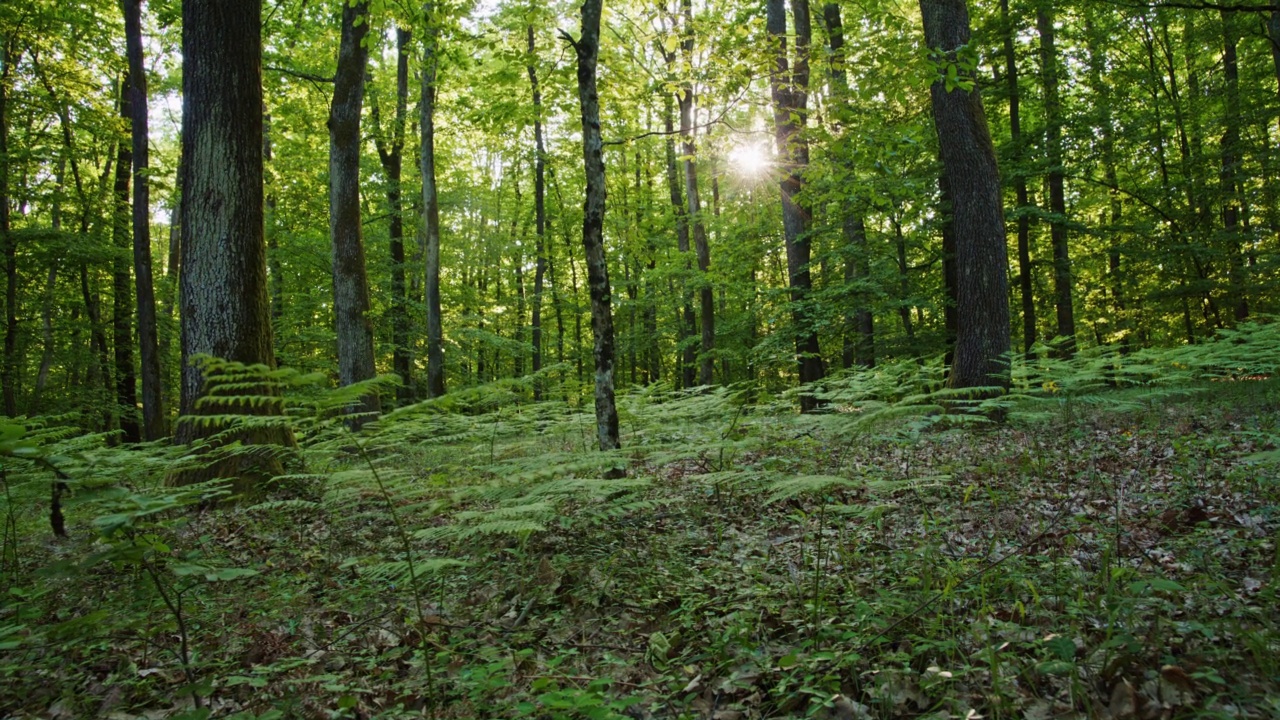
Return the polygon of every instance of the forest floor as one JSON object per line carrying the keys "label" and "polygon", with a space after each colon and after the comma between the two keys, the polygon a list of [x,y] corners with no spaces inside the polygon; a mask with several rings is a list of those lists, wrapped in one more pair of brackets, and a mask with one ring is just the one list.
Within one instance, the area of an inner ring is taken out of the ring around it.
{"label": "forest floor", "polygon": [[[8,595],[0,604],[0,715],[15,718],[704,718],[718,720],[757,718],[1256,718],[1280,716],[1280,481],[1275,452],[1280,436],[1280,381],[1207,383],[1154,399],[1138,391],[1108,391],[997,425],[950,422],[945,415],[904,413],[872,425],[849,425],[863,407],[837,403],[823,415],[796,416],[783,401],[748,403],[742,392],[632,394],[622,397],[623,453],[592,453],[593,421],[577,409],[558,402],[462,413],[400,411],[359,442],[338,436],[305,450],[308,472],[264,500],[174,511],[158,500],[109,515],[87,500],[69,510],[70,537],[49,541],[36,508],[8,519],[22,542],[5,540]],[[128,531],[103,540],[110,523],[123,523]],[[601,481],[617,465],[628,477]]]}

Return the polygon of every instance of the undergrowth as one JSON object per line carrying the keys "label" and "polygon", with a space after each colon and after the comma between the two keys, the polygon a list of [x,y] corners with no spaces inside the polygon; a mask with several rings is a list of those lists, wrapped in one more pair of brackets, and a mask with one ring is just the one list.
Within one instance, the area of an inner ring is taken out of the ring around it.
{"label": "undergrowth", "polygon": [[[941,361],[903,362],[833,377],[813,391],[826,410],[797,416],[790,395],[771,397],[751,386],[675,391],[656,385],[619,396],[623,451],[593,452],[594,421],[579,403],[528,402],[528,383],[501,382],[396,410],[353,434],[341,414],[363,393],[388,390],[390,379],[334,392],[318,377],[224,364],[222,395],[255,409],[262,387],[287,417],[226,413],[202,421],[214,430],[197,447],[113,446],[108,436],[80,434],[74,417],[32,418],[0,426],[3,597],[0,601],[0,708],[8,717],[367,718],[869,718],[1266,717],[1280,714],[1280,635],[1275,614],[1280,568],[1279,412],[1280,325],[1255,323],[1201,347],[1161,350],[1092,349],[1070,360],[1014,358],[1009,392],[947,390]],[[224,480],[168,488],[173,469],[270,456],[287,474],[239,499]],[[298,448],[256,447],[247,429],[285,422]],[[56,499],[66,537],[54,535],[50,508]]]}

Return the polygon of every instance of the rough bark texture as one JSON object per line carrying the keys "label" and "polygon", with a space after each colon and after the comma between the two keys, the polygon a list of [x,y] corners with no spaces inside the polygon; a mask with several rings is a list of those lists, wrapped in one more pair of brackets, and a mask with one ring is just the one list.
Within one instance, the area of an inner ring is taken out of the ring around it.
{"label": "rough bark texture", "polygon": [[595,404],[598,444],[605,451],[619,448],[619,423],[614,394],[614,370],[615,348],[611,293],[603,242],[603,224],[606,202],[605,173],[596,78],[599,47],[602,0],[585,0],[581,8],[581,36],[573,45],[577,55],[577,75],[583,137],[584,165],[587,184],[582,237],[586,258],[591,302],[595,373]]}
{"label": "rough bark texture", "polygon": [[[132,159],[129,144],[123,141],[117,143],[112,212],[112,240],[115,251],[112,264],[112,334],[116,411],[123,441],[130,443],[141,441],[141,431],[136,410],[137,400],[137,377],[134,369],[132,328],[133,300],[130,271],[130,211],[129,196]],[[132,111],[128,97],[128,78],[121,84],[119,110],[122,118],[128,118]]]}
{"label": "rough bark texture", "polygon": [[1037,339],[1037,322],[1031,262],[1031,251],[1029,198],[1025,170],[1022,165],[1025,150],[1021,132],[1019,72],[1017,67],[1014,40],[1018,32],[1009,12],[1009,0],[1001,0],[1001,14],[1005,29],[1003,47],[1006,70],[1005,77],[1009,98],[1009,116],[1014,168],[1013,175],[1017,220],[1017,248],[1019,267],[1019,285],[1022,314],[1024,353],[1029,356]]}
{"label": "rough bark texture", "polygon": [[[368,51],[363,41],[369,29],[367,1],[344,6],[339,54],[328,124],[330,140],[329,175],[329,225],[331,242],[339,374],[340,385],[345,386],[373,378],[376,374],[368,282],[361,224],[359,191],[361,142],[360,129]],[[369,392],[347,410],[352,414],[349,425],[357,429],[380,411],[379,395]]]}
{"label": "rough bark texture", "polygon": [[1047,177],[1051,218],[1051,239],[1054,261],[1054,283],[1058,344],[1061,355],[1068,356],[1075,352],[1075,326],[1073,300],[1073,284],[1066,223],[1062,137],[1062,125],[1056,33],[1052,13],[1045,1],[1037,8],[1037,24],[1040,40],[1041,69],[1045,116],[1045,145],[1048,168]]}
{"label": "rough bark texture", "polygon": [[[232,411],[253,412],[254,408],[196,407],[205,381],[201,368],[191,362],[199,354],[250,364],[274,366],[264,242],[261,59],[261,4],[256,0],[187,0],[183,4],[183,103],[181,231],[182,415],[191,415]],[[278,470],[278,462],[247,467],[243,464],[234,472],[244,481]],[[252,440],[293,444],[292,435],[286,431],[259,431]],[[195,422],[184,422],[178,427],[177,442],[190,443],[202,431]],[[271,403],[257,413],[279,412]],[[193,477],[171,477],[172,482],[182,482]]]}
{"label": "rough bark texture", "polygon": [[[403,155],[407,114],[409,48],[412,38],[411,30],[396,28],[397,47],[396,102],[390,144],[378,137],[375,143],[386,179],[386,195],[391,215],[389,222],[389,252],[391,259],[391,306],[390,311],[393,351],[393,369],[401,382],[397,389],[397,402],[402,405],[414,401],[412,342],[410,337],[411,325],[409,318],[403,219],[404,207],[402,191]],[[379,124],[377,104],[372,109],[375,125]]]}
{"label": "rough bark texture", "polygon": [[[536,376],[540,371],[543,363],[542,305],[545,279],[547,270],[546,243],[546,156],[542,120],[542,98],[537,74],[535,36],[534,27],[530,24],[527,28],[527,72],[530,83],[534,116],[535,157],[534,166],[536,261],[531,316],[532,370]],[[541,380],[534,380],[533,395],[535,401],[542,399]]]}
{"label": "rough bark texture", "polygon": [[436,90],[435,86],[438,65],[437,48],[437,32],[434,26],[434,2],[428,2],[423,10],[428,23],[423,42],[423,66],[421,76],[420,119],[420,168],[422,179],[422,195],[425,268],[425,296],[427,315],[427,396],[433,398],[444,395],[446,391],[445,381],[440,289],[440,225],[435,163],[434,130]]}
{"label": "rough bark texture", "polygon": [[[865,223],[852,193],[847,193],[841,211],[843,216],[841,221],[843,238],[844,278],[847,285],[869,283],[870,264]],[[869,368],[875,366],[874,326],[873,315],[869,306],[870,294],[860,286],[855,292],[854,312],[846,320],[847,327],[842,352],[842,364],[846,369],[856,365]],[[842,18],[839,4],[833,2],[824,4],[823,13],[831,54],[830,77],[833,88],[833,101],[837,104],[836,117],[847,115],[850,90],[847,75]],[[853,168],[849,166],[848,171],[852,174]]]}
{"label": "rough bark texture", "polygon": [[[771,90],[774,107],[775,137],[779,154],[788,172],[780,183],[783,221],[799,378],[802,385],[822,380],[824,373],[818,337],[807,308],[808,297],[812,284],[809,268],[810,254],[809,225],[811,217],[810,209],[796,198],[804,187],[803,174],[808,164],[809,154],[807,141],[803,134],[807,112],[811,26],[807,0],[792,0],[791,7],[795,32],[795,51],[794,64],[788,58],[786,14],[782,0],[766,0],[767,30],[775,44],[776,58],[774,71],[771,75]],[[801,394],[801,412],[810,412],[820,405],[810,394]]]}
{"label": "rough bark texture", "polygon": [[12,38],[0,37],[0,62],[3,66],[0,70],[0,242],[3,246],[6,278],[5,293],[5,328],[4,353],[0,370],[0,393],[3,397],[3,410],[6,415],[12,417],[17,416],[17,382],[16,365],[17,317],[16,313],[17,289],[16,244],[11,234],[10,219],[8,133],[8,91],[13,69],[17,56]]}
{"label": "rough bark texture", "polygon": [[152,266],[150,225],[149,138],[147,103],[147,85],[141,28],[141,0],[122,0],[125,23],[130,85],[128,89],[131,109],[131,127],[133,174],[133,258],[143,417],[143,434],[146,440],[157,440],[168,434],[167,419],[163,402],[155,293]]}
{"label": "rough bark texture", "polygon": [[[1006,241],[996,156],[977,89],[947,88],[940,77],[931,87],[932,109],[940,143],[940,153],[952,196],[953,223],[956,246],[957,338],[949,384],[957,388],[1008,384],[1009,368],[1006,356],[1010,348]],[[941,63],[954,63],[958,49],[970,42],[969,17],[963,0],[920,0],[926,43]]]}

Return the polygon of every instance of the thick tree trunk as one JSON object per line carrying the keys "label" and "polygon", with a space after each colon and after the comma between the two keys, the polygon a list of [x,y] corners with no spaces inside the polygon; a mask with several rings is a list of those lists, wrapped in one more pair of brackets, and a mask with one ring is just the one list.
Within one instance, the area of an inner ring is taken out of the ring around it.
{"label": "thick tree trunk", "polygon": [[[386,180],[386,196],[391,215],[389,222],[389,251],[391,259],[391,317],[394,371],[401,381],[397,389],[397,400],[400,405],[411,403],[415,397],[413,375],[412,341],[410,337],[411,326],[409,317],[403,218],[404,206],[402,191],[403,153],[407,115],[409,47],[412,39],[411,29],[396,28],[397,50],[396,101],[390,145],[379,137],[375,143]],[[378,107],[375,103],[371,108],[375,125],[379,124]]]}
{"label": "thick tree trunk", "polygon": [[[809,269],[810,253],[809,225],[811,217],[810,209],[798,197],[805,184],[803,177],[809,158],[808,143],[803,133],[806,123],[809,77],[809,60],[811,25],[807,0],[791,0],[791,8],[795,30],[795,55],[793,64],[788,57],[786,14],[782,0],[766,0],[767,30],[775,45],[776,60],[771,79],[776,145],[788,174],[780,182],[784,232],[799,378],[801,386],[820,380],[825,374],[817,335],[808,306],[812,283]],[[820,404],[811,394],[801,394],[801,412],[810,412]]]}
{"label": "thick tree trunk", "polygon": [[[532,370],[536,376],[541,370],[543,365],[543,352],[542,309],[545,277],[548,269],[546,233],[546,154],[542,120],[542,98],[537,74],[535,36],[533,24],[527,27],[527,72],[530,83],[534,116],[535,157],[534,166],[536,261],[532,303],[531,318]],[[542,382],[540,378],[534,378],[533,397],[536,402],[542,399]]]}
{"label": "thick tree trunk", "polygon": [[425,252],[425,294],[427,317],[427,395],[431,398],[440,397],[446,393],[444,365],[440,288],[440,231],[439,204],[436,180],[434,133],[436,90],[436,78],[438,66],[437,30],[434,26],[435,2],[427,2],[423,11],[428,23],[423,42],[423,65],[421,75],[420,121],[420,168],[422,179],[423,228]]}
{"label": "thick tree trunk", "polygon": [[1029,358],[1037,338],[1037,321],[1031,261],[1030,214],[1026,169],[1022,165],[1025,159],[1025,148],[1021,130],[1020,104],[1021,96],[1014,42],[1018,32],[1009,10],[1009,0],[1001,0],[1001,16],[1005,27],[1003,42],[1007,89],[1009,97],[1009,116],[1014,168],[1012,173],[1014,183],[1017,221],[1017,247],[1019,270],[1018,278],[1021,302],[1024,352]]}
{"label": "thick tree trunk", "polygon": [[583,245],[586,257],[591,303],[594,342],[595,386],[594,394],[598,443],[603,451],[619,449],[619,423],[614,394],[614,367],[615,351],[611,293],[603,241],[603,224],[606,202],[605,173],[596,77],[599,49],[602,0],[584,0],[581,10],[581,36],[573,45],[577,55],[577,76],[583,138],[584,164],[587,185],[583,225]]}
{"label": "thick tree trunk", "polygon": [[[933,115],[938,135],[943,166],[951,191],[956,250],[957,334],[955,354],[949,382],[953,387],[1008,386],[1009,370],[1007,355],[1010,349],[1006,239],[996,156],[977,88],[947,87],[941,77],[931,87]],[[969,16],[963,0],[920,0],[926,43],[941,63],[957,63],[957,55],[970,41]],[[973,80],[960,72],[961,80]]]}
{"label": "thick tree trunk", "polygon": [[[137,414],[137,377],[134,369],[132,327],[133,308],[130,269],[130,251],[131,245],[129,192],[132,161],[129,143],[122,141],[117,144],[112,212],[112,236],[115,252],[112,263],[113,297],[112,333],[116,410],[124,442],[136,443],[142,439]],[[129,118],[132,110],[128,98],[129,81],[126,77],[121,86],[119,109],[121,117]]]}
{"label": "thick tree trunk", "polygon": [[1071,356],[1075,350],[1075,329],[1072,274],[1068,242],[1064,186],[1061,104],[1059,90],[1059,74],[1054,21],[1046,0],[1042,0],[1037,10],[1037,24],[1040,40],[1041,73],[1044,96],[1046,158],[1049,166],[1047,175],[1051,221],[1051,239],[1054,261],[1054,284],[1057,322],[1058,350],[1064,356]]}
{"label": "thick tree trunk", "polygon": [[3,412],[11,417],[17,416],[17,340],[18,324],[16,307],[18,278],[16,259],[16,242],[11,234],[10,217],[8,132],[9,128],[8,107],[8,93],[14,66],[18,59],[13,38],[0,36],[0,62],[3,66],[0,70],[0,243],[3,247],[6,279],[5,292],[5,326],[4,353],[0,370],[0,393],[3,397]]}
{"label": "thick tree trunk", "polygon": [[[329,216],[340,385],[346,386],[373,378],[376,374],[368,282],[360,212],[360,194],[361,115],[369,50],[364,43],[369,27],[368,3],[363,0],[354,5],[346,4],[343,9],[340,46],[328,124],[330,139],[329,177]],[[351,428],[358,429],[381,411],[378,393],[368,393],[349,408]]]}
{"label": "thick tree trunk", "polygon": [[[217,403],[196,404],[205,391],[203,368],[191,361],[203,355],[249,364],[275,365],[267,288],[263,195],[263,130],[261,72],[261,4],[256,0],[187,0],[183,4],[183,102],[181,231],[182,415],[235,412],[279,414],[277,402],[251,408]],[[243,458],[235,468],[213,468],[214,473],[239,477],[238,489],[247,490],[255,480],[279,471],[279,462]],[[248,440],[293,445],[292,434],[285,429],[255,431]],[[189,420],[179,425],[176,441],[187,444],[209,431]],[[209,475],[196,473],[172,476],[171,482],[179,483]]]}
{"label": "thick tree trunk", "polygon": [[[846,369],[856,365],[867,368],[875,366],[874,323],[870,305],[870,294],[866,286],[870,281],[870,260],[864,219],[852,193],[845,193],[841,221],[843,238],[844,279],[847,285],[860,284],[854,293],[855,300],[853,313],[846,318],[847,327],[842,352],[842,364]],[[850,91],[847,74],[842,20],[839,3],[829,2],[824,5],[823,13],[831,54],[830,77],[833,88],[833,101],[837,104],[835,114],[839,119],[847,116]],[[848,166],[847,171],[851,176],[855,169]]]}
{"label": "thick tree trunk", "polygon": [[168,433],[162,390],[156,303],[152,267],[150,226],[149,139],[147,104],[147,84],[141,28],[141,0],[122,0],[125,25],[130,84],[128,89],[131,112],[131,128],[133,171],[132,243],[142,397],[143,435],[147,440],[158,440]]}

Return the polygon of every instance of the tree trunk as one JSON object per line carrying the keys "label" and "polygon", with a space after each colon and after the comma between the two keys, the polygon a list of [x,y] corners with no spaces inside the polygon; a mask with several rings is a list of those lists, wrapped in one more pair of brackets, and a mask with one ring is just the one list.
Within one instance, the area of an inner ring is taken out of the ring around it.
{"label": "tree trunk", "polygon": [[141,28],[141,0],[122,0],[125,22],[127,55],[129,65],[132,151],[133,167],[133,206],[132,210],[134,279],[135,283],[143,418],[143,436],[148,440],[158,440],[168,433],[162,391],[156,303],[152,267],[150,225],[149,140],[147,101],[147,84]]}
{"label": "tree trunk", "polygon": [[[220,403],[196,404],[206,389],[203,368],[192,361],[202,355],[248,364],[275,365],[267,288],[263,195],[263,127],[261,73],[261,3],[256,0],[187,0],[183,4],[183,76],[181,242],[182,414],[187,416],[233,412],[280,414],[279,403],[250,407]],[[250,460],[245,455],[236,468],[217,468],[212,471],[238,477],[237,489],[248,490],[254,480],[279,471],[279,461]],[[292,432],[278,428],[255,431],[245,440],[293,445]],[[175,440],[185,444],[210,431],[195,421],[181,422]],[[180,483],[209,476],[196,473],[171,476],[171,482]]]}
{"label": "tree trunk", "polygon": [[[112,335],[116,409],[124,442],[137,443],[142,439],[137,414],[137,378],[134,370],[132,328],[133,305],[130,271],[130,250],[131,246],[129,197],[132,160],[129,143],[122,141],[117,143],[112,214],[112,238],[115,251],[112,264],[113,296]],[[129,97],[129,81],[127,76],[121,85],[119,107],[121,118],[129,118],[132,113]]]}
{"label": "tree trunk", "polygon": [[1046,0],[1041,0],[1037,13],[1037,24],[1040,40],[1041,69],[1045,111],[1046,154],[1048,169],[1049,210],[1051,214],[1051,239],[1054,261],[1054,282],[1057,323],[1058,350],[1065,358],[1075,353],[1075,329],[1072,274],[1068,243],[1066,210],[1065,206],[1061,104],[1059,90],[1059,74],[1054,21]]}
{"label": "tree trunk", "polygon": [[[866,286],[870,281],[870,260],[864,219],[851,192],[847,193],[841,209],[845,284],[860,285],[854,290],[855,306],[851,317],[846,318],[847,329],[842,350],[842,364],[846,369],[856,365],[866,368],[875,367],[874,323],[870,305],[870,294]],[[831,54],[830,78],[833,86],[833,101],[837,103],[836,117],[842,118],[850,113],[849,102],[850,91],[847,74],[842,21],[839,3],[830,2],[824,5],[823,12]],[[848,166],[847,170],[852,178],[854,168]]]}
{"label": "tree trunk", "polygon": [[1121,335],[1121,342],[1127,346],[1130,341],[1128,323],[1125,314],[1124,286],[1120,245],[1114,238],[1118,232],[1123,213],[1119,190],[1115,142],[1115,128],[1111,106],[1113,94],[1103,78],[1106,60],[1102,47],[1106,39],[1096,26],[1091,12],[1086,12],[1085,24],[1090,84],[1095,95],[1094,105],[1098,110],[1099,142],[1104,170],[1104,178],[1109,194],[1109,219],[1111,240],[1108,250],[1108,274],[1114,317],[1115,331]]}
{"label": "tree trunk", "polygon": [[[666,172],[669,196],[675,215],[677,235],[677,248],[686,271],[691,268],[687,258],[690,248],[690,235],[688,219],[688,209],[685,203],[677,165],[674,136],[676,131],[673,115],[673,103],[669,95],[664,103],[664,120]],[[680,387],[688,388],[696,385],[696,321],[689,293],[685,288],[686,280],[681,278],[681,302],[678,325],[680,330],[677,346],[677,363],[679,370]],[[674,53],[668,53],[667,58],[669,68],[674,62]]]}
{"label": "tree trunk", "polygon": [[[794,64],[788,58],[786,16],[782,0],[766,0],[767,30],[776,45],[775,67],[771,77],[771,91],[774,108],[775,136],[778,152],[788,173],[780,183],[785,244],[800,385],[816,382],[825,376],[817,332],[812,323],[808,297],[812,287],[809,268],[810,256],[809,226],[811,214],[807,205],[797,198],[805,184],[803,177],[809,158],[808,144],[803,132],[806,124],[811,26],[807,0],[791,0],[791,8],[795,30],[795,51]],[[811,394],[801,394],[801,412],[810,412],[820,404]]]}
{"label": "tree trunk", "polygon": [[5,328],[4,353],[0,370],[0,393],[3,397],[3,409],[6,416],[17,417],[17,351],[16,347],[18,327],[16,304],[18,279],[16,260],[16,242],[11,234],[10,217],[8,127],[8,92],[14,66],[18,59],[14,40],[9,37],[0,37],[0,62],[3,66],[0,70],[0,242],[3,246],[6,278],[5,295]]}
{"label": "tree trunk", "polygon": [[[389,223],[389,250],[391,258],[391,316],[394,372],[401,378],[397,390],[397,400],[400,405],[411,403],[415,398],[413,375],[412,341],[410,337],[410,327],[403,222],[404,205],[402,190],[403,152],[407,112],[409,46],[412,39],[411,30],[396,28],[397,46],[396,104],[390,145],[379,139],[376,146],[387,182],[386,194],[391,216]],[[372,108],[375,124],[378,124],[377,105]]]}
{"label": "tree trunk", "polygon": [[[697,152],[694,127],[695,91],[692,80],[686,76],[680,88],[679,99],[685,190],[689,217],[692,223],[694,246],[698,270],[700,336],[698,385],[710,385],[713,381],[714,353],[715,343],[714,291],[708,275],[710,259],[708,234],[701,210],[696,156]],[[684,25],[680,45],[683,56],[683,67],[692,72],[694,41],[693,18],[691,0],[681,0]]]}
{"label": "tree trunk", "polygon": [[[1007,253],[998,169],[994,149],[977,88],[949,87],[941,76],[931,86],[931,100],[943,166],[952,195],[952,212],[956,246],[957,335],[954,359],[949,381],[952,387],[1008,386],[1010,337],[1008,300]],[[969,16],[963,0],[920,0],[926,43],[940,63],[957,63],[957,56],[970,42]],[[963,70],[957,74],[961,81],[973,82]]]}
{"label": "tree trunk", "polygon": [[435,162],[434,133],[436,91],[436,78],[438,66],[437,30],[435,26],[435,2],[427,2],[424,8],[426,27],[423,42],[423,64],[421,76],[420,127],[421,138],[420,165],[422,180],[423,230],[425,241],[425,295],[427,310],[427,394],[429,398],[440,397],[446,393],[445,381],[440,286],[440,224]]}
{"label": "tree trunk", "polygon": [[[536,261],[531,316],[532,371],[536,377],[541,370],[543,365],[542,307],[545,277],[547,271],[546,214],[546,156],[542,120],[542,98],[537,74],[535,36],[533,24],[527,27],[527,72],[530,83],[534,116],[535,159],[534,166]],[[533,399],[539,402],[542,398],[542,379],[535,377],[533,388]]]}
{"label": "tree trunk", "polygon": [[1220,180],[1224,233],[1228,246],[1229,286],[1234,319],[1239,322],[1249,317],[1246,270],[1242,251],[1243,240],[1241,230],[1243,210],[1239,182],[1242,154],[1240,127],[1241,111],[1237,49],[1237,32],[1234,26],[1234,12],[1223,10],[1221,14],[1224,38],[1223,64],[1226,95],[1225,131],[1221,141],[1221,163]]}
{"label": "tree trunk", "polygon": [[614,394],[614,334],[611,293],[603,241],[603,224],[606,201],[605,171],[596,78],[599,47],[602,0],[584,0],[581,10],[581,37],[573,44],[577,57],[577,75],[583,137],[584,164],[587,186],[584,205],[583,242],[586,257],[591,303],[594,342],[595,384],[594,394],[598,443],[602,451],[619,449],[619,423]]}
{"label": "tree trunk", "polygon": [[[354,5],[346,4],[343,9],[340,47],[328,124],[330,140],[329,178],[329,224],[331,241],[339,374],[340,385],[346,386],[373,378],[376,374],[366,261],[363,243],[359,196],[361,140],[360,128],[368,55],[364,41],[369,29],[368,3],[363,0]],[[351,414],[349,425],[356,430],[381,412],[378,393],[368,393],[346,410]]]}
{"label": "tree trunk", "polygon": [[1001,0],[1001,15],[1005,27],[1003,42],[1007,86],[1009,97],[1009,117],[1014,168],[1013,175],[1016,203],[1017,229],[1017,248],[1019,268],[1019,284],[1022,314],[1024,354],[1030,358],[1037,336],[1037,322],[1031,261],[1029,199],[1025,166],[1025,149],[1021,131],[1020,104],[1021,97],[1014,42],[1017,30],[1009,11],[1009,0]]}

